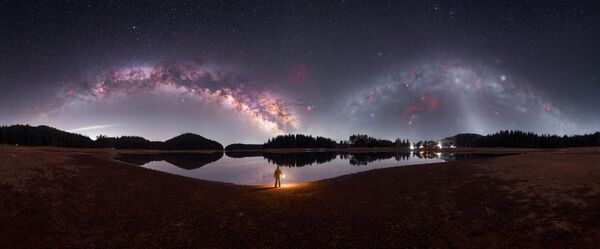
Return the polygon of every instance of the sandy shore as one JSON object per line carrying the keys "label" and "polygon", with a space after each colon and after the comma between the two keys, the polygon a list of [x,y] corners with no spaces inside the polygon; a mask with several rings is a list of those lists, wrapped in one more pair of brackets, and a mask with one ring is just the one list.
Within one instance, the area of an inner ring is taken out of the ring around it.
{"label": "sandy shore", "polygon": [[103,150],[10,147],[2,146],[0,150],[0,248],[324,248],[329,247],[350,248],[600,248],[600,148],[590,148],[538,151],[530,150],[526,154],[437,164],[381,169],[278,189],[263,187],[241,186],[197,180],[149,170],[117,162],[111,159],[115,151]]}

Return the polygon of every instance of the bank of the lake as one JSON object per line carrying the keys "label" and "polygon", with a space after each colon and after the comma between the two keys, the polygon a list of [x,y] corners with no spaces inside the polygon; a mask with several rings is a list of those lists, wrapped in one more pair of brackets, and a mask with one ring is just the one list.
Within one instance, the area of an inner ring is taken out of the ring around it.
{"label": "bank of the lake", "polygon": [[[119,151],[107,149],[69,149],[2,146],[0,153],[0,248],[190,248],[205,247],[228,248],[296,248],[350,247],[365,248],[379,247],[402,248],[562,248],[567,247],[598,248],[600,241],[600,148],[587,148],[535,151],[527,149],[526,154],[425,165],[380,169],[278,189],[211,182],[176,176],[122,163],[112,159]],[[502,153],[525,151],[502,148]]]}

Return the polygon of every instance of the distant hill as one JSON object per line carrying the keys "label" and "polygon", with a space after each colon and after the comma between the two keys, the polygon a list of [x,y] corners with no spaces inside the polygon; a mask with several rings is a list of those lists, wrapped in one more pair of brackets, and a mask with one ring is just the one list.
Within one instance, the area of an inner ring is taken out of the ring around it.
{"label": "distant hill", "polygon": [[454,145],[460,147],[475,147],[478,143],[478,142],[483,136],[479,134],[471,133],[462,133],[454,136],[443,139],[442,142],[445,146]]}
{"label": "distant hill", "polygon": [[183,134],[163,142],[155,141],[150,141],[142,137],[136,136],[127,136],[115,137],[99,136],[95,141],[86,136],[63,131],[47,126],[13,125],[11,126],[0,126],[0,144],[10,144],[28,146],[51,146],[64,147],[87,148],[105,148],[128,149],[143,149],[166,150],[223,150],[223,146],[219,143],[196,134],[188,133]]}
{"label": "distant hill", "polygon": [[181,135],[180,135],[168,140],[163,143],[161,148],[164,150],[223,150],[223,146],[219,143],[215,141],[208,139],[196,134],[190,133],[186,133]]}
{"label": "distant hill", "polygon": [[259,150],[263,149],[263,145],[261,144],[248,144],[235,143],[235,144],[226,145],[225,150]]}
{"label": "distant hill", "polygon": [[22,125],[14,125],[10,126],[0,126],[0,144],[12,144],[28,146],[47,146],[70,147],[80,148],[93,147],[94,145],[94,141],[88,137],[82,135],[63,131],[50,127],[42,125],[38,126]]}

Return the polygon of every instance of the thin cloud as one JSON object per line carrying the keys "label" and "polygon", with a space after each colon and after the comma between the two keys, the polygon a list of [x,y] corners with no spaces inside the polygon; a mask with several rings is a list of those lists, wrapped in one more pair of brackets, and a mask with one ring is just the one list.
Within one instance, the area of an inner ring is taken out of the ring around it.
{"label": "thin cloud", "polygon": [[120,124],[109,124],[105,125],[99,125],[83,127],[70,130],[69,132],[79,132],[93,130],[108,128],[117,126]]}

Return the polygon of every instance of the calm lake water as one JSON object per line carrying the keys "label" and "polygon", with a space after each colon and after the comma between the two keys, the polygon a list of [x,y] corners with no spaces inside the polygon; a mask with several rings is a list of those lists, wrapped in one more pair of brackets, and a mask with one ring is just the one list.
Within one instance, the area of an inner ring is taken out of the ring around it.
{"label": "calm lake water", "polygon": [[129,163],[139,165],[146,168],[199,179],[245,185],[254,185],[273,184],[274,180],[273,174],[278,165],[283,172],[282,184],[315,181],[374,169],[391,167],[444,162],[450,160],[457,160],[492,156],[485,154],[455,154],[395,152],[366,152],[356,153],[334,152],[265,153],[258,152],[221,152],[212,154],[190,153],[133,154],[121,154],[116,159]]}

